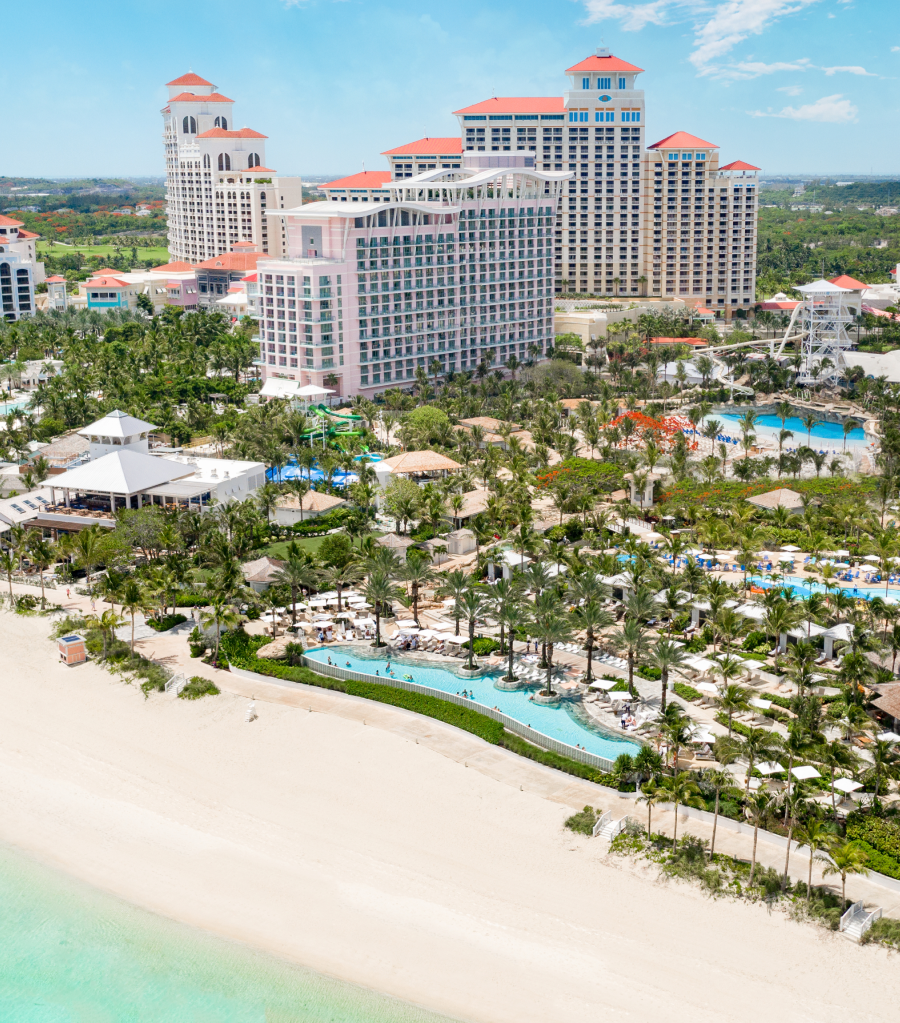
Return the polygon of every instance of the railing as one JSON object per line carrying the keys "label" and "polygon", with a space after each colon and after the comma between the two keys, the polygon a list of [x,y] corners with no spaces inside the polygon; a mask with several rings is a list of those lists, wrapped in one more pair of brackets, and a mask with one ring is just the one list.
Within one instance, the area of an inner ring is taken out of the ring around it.
{"label": "railing", "polygon": [[176,695],[180,694],[188,683],[187,677],[182,673],[171,676],[165,685],[165,692],[174,691]]}
{"label": "railing", "polygon": [[611,841],[621,833],[624,829],[628,820],[628,814],[616,820],[612,819],[612,811],[605,811],[596,822],[592,830],[592,837],[606,837]]}
{"label": "railing", "polygon": [[571,746],[540,733],[503,713],[460,696],[399,679],[365,674],[333,665],[329,665],[304,656],[303,663],[313,672],[341,679],[379,684],[434,697],[461,706],[468,707],[500,723],[511,732],[524,738],[536,745],[606,772],[612,771],[613,764],[611,760]]}
{"label": "railing", "polygon": [[839,927],[839,932],[845,932],[851,930],[860,937],[870,928],[875,921],[881,918],[883,910],[878,906],[871,912],[867,914],[863,901],[858,901],[850,906],[841,917]]}

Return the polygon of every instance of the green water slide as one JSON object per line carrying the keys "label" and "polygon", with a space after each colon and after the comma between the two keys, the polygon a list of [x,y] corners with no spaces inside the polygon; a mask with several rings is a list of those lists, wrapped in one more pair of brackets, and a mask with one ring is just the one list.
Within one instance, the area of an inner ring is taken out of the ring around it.
{"label": "green water slide", "polygon": [[309,407],[309,412],[319,417],[322,421],[321,427],[302,435],[305,440],[322,439],[324,434],[329,441],[339,441],[341,437],[356,436],[361,435],[363,431],[349,428],[355,424],[363,421],[363,417],[352,414],[335,412],[324,405],[320,404]]}

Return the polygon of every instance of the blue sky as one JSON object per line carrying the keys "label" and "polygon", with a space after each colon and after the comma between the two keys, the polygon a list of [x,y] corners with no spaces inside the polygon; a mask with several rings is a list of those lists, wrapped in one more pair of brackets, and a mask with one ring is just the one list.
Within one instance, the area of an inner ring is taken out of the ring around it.
{"label": "blue sky", "polygon": [[192,68],[237,101],[235,121],[268,134],[267,163],[282,173],[334,174],[386,167],[380,151],[427,135],[452,135],[459,131],[452,110],[494,95],[558,95],[566,86],[562,72],[604,43],[617,55],[647,70],[638,80],[646,92],[648,143],[682,128],[721,146],[723,160],[746,159],[769,173],[900,174],[900,5],[894,0],[573,0],[458,1],[448,5],[362,0],[160,0],[148,5],[126,1],[113,8],[74,8],[68,0],[44,0],[38,21],[28,4],[4,5],[4,37],[15,41],[14,56],[0,68],[6,141],[0,172],[17,175],[76,176],[163,174],[160,109],[167,98],[163,84]]}

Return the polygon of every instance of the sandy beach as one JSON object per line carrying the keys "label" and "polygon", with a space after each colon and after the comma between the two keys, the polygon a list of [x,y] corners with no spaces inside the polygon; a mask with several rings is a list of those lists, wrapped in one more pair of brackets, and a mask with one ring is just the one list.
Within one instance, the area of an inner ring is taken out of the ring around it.
{"label": "sandy beach", "polygon": [[140,906],[448,1015],[488,1023],[595,1019],[785,1021],[895,1020],[900,983],[895,958],[753,906],[706,898],[688,886],[667,884],[606,854],[605,844],[564,830],[563,820],[583,796],[582,786],[486,746],[468,735],[391,708],[262,685],[255,691],[259,720],[246,723],[247,683],[236,682],[231,692],[194,702],[143,694],[92,663],[70,670],[57,663],[46,619],[1,614],[0,838],[46,862]]}

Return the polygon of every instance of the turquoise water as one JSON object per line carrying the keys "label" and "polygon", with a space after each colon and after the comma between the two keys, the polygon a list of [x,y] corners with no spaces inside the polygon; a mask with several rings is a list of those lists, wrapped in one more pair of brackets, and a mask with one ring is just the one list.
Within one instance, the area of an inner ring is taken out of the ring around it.
{"label": "turquoise water", "polygon": [[[842,445],[844,437],[842,423],[824,422],[817,423],[812,429],[810,437],[831,441],[839,441]],[[790,417],[785,421],[784,428],[794,433],[792,444],[806,443],[808,433],[807,428],[799,417]],[[756,426],[761,426],[780,431],[783,423],[779,417],[772,415],[760,415],[756,421]],[[852,441],[859,442],[865,440],[865,431],[858,426],[848,434],[848,442]],[[712,418],[719,418],[731,422],[737,422],[740,416],[730,413],[724,413]],[[739,429],[733,436],[740,438],[741,434]]]}
{"label": "turquoise water", "polygon": [[6,847],[0,848],[0,1023],[450,1023],[447,1018],[307,970],[150,914],[37,864]]}
{"label": "turquoise water", "polygon": [[[802,596],[808,596],[812,593],[823,593],[827,592],[823,584],[817,581],[796,577],[785,576],[782,580],[776,583],[767,578],[753,575],[749,578],[754,584],[764,588],[789,585],[796,593]],[[841,591],[850,597],[869,600],[875,597],[889,597],[900,603],[900,589],[888,587],[886,595],[885,584],[862,584],[855,579],[852,584],[846,584],[840,587]]]}
{"label": "turquoise water", "polygon": [[[557,707],[547,707],[529,701],[529,690],[510,692],[494,689],[493,681],[503,673],[487,674],[474,679],[462,678],[443,668],[423,666],[422,661],[413,658],[397,657],[391,659],[395,677],[399,679],[411,674],[410,681],[445,692],[461,695],[464,690],[471,694],[473,704],[489,708],[498,707],[501,712],[551,738],[572,746],[579,745],[590,752],[613,761],[622,753],[634,755],[642,748],[635,743],[603,733],[577,716],[576,706],[565,700]],[[335,665],[356,671],[374,676],[376,669],[384,677],[387,665],[384,655],[376,656],[352,647],[341,645],[307,650],[306,657],[325,663],[329,656]]]}

